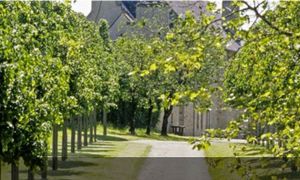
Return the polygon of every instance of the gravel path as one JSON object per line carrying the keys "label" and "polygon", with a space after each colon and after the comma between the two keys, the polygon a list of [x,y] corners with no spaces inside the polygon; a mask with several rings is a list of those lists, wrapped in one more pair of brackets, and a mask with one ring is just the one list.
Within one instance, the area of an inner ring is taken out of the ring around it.
{"label": "gravel path", "polygon": [[152,146],[152,147],[142,169],[138,179],[143,180],[209,180],[210,178],[207,165],[205,160],[203,151],[193,150],[191,145],[185,142],[171,141],[142,140],[138,140],[134,142],[146,144]]}

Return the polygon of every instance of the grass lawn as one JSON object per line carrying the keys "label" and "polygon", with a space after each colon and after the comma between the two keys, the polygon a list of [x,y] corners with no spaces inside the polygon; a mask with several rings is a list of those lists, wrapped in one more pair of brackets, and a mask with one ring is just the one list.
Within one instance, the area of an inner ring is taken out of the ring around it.
{"label": "grass lawn", "polygon": [[[213,143],[211,147],[206,150],[205,153],[209,167],[209,172],[213,180],[226,179],[234,180],[247,179],[247,175],[251,180],[250,176],[253,179],[285,179],[283,178],[292,179],[300,179],[300,172],[295,173],[291,172],[290,168],[282,168],[283,160],[276,158],[272,158],[270,154],[264,153],[262,155],[263,147],[259,146],[240,144],[228,143],[224,142],[220,143]],[[240,160],[242,166],[237,166],[236,162]],[[237,153],[237,159],[234,155],[234,152]],[[236,151],[233,150],[232,146],[235,146]],[[253,169],[250,172],[249,168]],[[248,173],[253,171],[253,174]],[[244,174],[246,171],[248,175]]]}
{"label": "grass lawn", "polygon": [[[181,136],[169,133],[168,136],[162,136],[161,137],[160,132],[156,131],[155,130],[151,132],[151,135],[146,135],[145,133],[145,129],[137,128],[136,131],[136,135],[134,136],[130,135],[128,128],[121,129],[110,127],[108,129],[108,134],[113,135],[117,137],[119,136],[123,138],[125,138],[129,140],[148,139],[158,140],[167,141],[188,141],[188,140],[193,137],[185,136]],[[103,128],[100,124],[99,128],[100,132],[104,131],[101,129]]]}
{"label": "grass lawn", "polygon": [[[59,153],[59,167],[57,171],[51,171],[51,157],[49,157],[48,179],[50,180],[54,179],[69,180],[77,180],[85,179],[89,180],[108,179],[122,179],[127,180],[136,179],[144,161],[142,157],[146,157],[150,150],[151,146],[143,144],[131,142],[131,140],[139,139],[141,137],[128,136],[121,133],[117,134],[117,130],[115,129],[116,134],[109,134],[105,137],[101,135],[102,131],[102,127],[100,125],[97,130],[98,137],[97,138],[97,142],[90,144],[86,147],[83,146],[81,150],[74,153],[68,153],[68,157],[67,161],[63,162],[60,160],[61,148],[62,132],[59,130],[59,147],[58,145]],[[2,180],[6,180],[10,179],[10,166],[2,163],[1,168],[2,172],[1,176]],[[20,179],[27,179],[27,169],[20,160]],[[68,134],[68,149],[70,152],[70,138],[71,132],[69,129]],[[39,179],[38,171],[35,176]],[[51,137],[49,140],[49,146],[51,143]],[[50,151],[48,155],[51,155]]]}
{"label": "grass lawn", "polygon": [[[110,179],[122,179],[127,180],[136,179],[145,159],[150,151],[151,146],[144,144],[132,142],[135,140],[144,139],[183,141],[187,141],[191,137],[187,137],[170,134],[165,137],[160,136],[160,132],[152,132],[150,136],[145,134],[145,129],[136,129],[136,136],[129,135],[128,129],[120,129],[109,127],[107,136],[102,136],[103,128],[100,124],[97,129],[97,142],[90,144],[86,147],[83,146],[81,150],[73,154],[69,152],[67,161],[62,162],[60,158],[61,152],[62,131],[59,131],[58,141],[59,139],[58,147],[59,153],[59,167],[57,171],[51,171],[51,149],[49,152],[49,156],[48,179],[74,180],[89,179],[87,180]],[[10,179],[10,166],[3,164],[1,165],[2,171],[2,180]],[[20,179],[27,179],[27,169],[20,160]],[[70,152],[70,137],[72,131],[68,130],[68,149]],[[49,147],[51,148],[52,139],[49,137]],[[39,180],[38,170],[35,176]]]}

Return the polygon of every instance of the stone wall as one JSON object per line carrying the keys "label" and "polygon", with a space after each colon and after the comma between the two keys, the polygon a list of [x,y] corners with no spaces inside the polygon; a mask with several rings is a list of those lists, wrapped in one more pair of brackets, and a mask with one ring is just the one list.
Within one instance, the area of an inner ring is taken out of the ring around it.
{"label": "stone wall", "polygon": [[[219,128],[223,129],[226,128],[228,122],[236,118],[240,115],[239,111],[229,108],[225,109],[222,107],[214,105],[210,111],[202,112],[197,112],[194,108],[192,103],[185,106],[178,106],[174,107],[172,113],[169,118],[168,125],[168,133],[172,133],[171,125],[182,125],[185,127],[184,132],[184,136],[198,136],[205,132],[206,129],[213,128]],[[160,115],[160,120],[157,125],[157,129],[160,130],[162,123],[163,111]],[[182,108],[183,110],[183,116],[182,113]]]}

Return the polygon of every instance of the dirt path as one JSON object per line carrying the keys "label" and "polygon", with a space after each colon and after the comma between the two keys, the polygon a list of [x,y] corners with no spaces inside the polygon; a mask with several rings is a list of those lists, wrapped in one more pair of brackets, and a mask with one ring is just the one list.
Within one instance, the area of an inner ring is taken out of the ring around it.
{"label": "dirt path", "polygon": [[185,142],[171,141],[142,140],[138,140],[134,142],[146,144],[152,146],[152,147],[141,171],[139,175],[138,179],[143,180],[209,180],[210,178],[207,165],[205,160],[203,151],[198,151],[192,149],[191,145]]}

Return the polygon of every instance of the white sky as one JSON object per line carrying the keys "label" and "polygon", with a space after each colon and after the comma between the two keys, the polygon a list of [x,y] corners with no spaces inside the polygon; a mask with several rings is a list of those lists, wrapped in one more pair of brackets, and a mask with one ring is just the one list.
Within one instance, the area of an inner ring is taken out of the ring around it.
{"label": "white sky", "polygon": [[91,0],[76,0],[75,4],[72,0],[72,9],[78,12],[80,12],[84,14],[86,16],[90,13],[91,9]]}
{"label": "white sky", "polygon": [[[76,0],[75,4],[74,1],[75,0],[72,0],[72,9],[78,12],[84,13],[83,14],[86,16],[90,13],[91,9],[91,0]],[[279,0],[270,0],[268,1],[271,2],[269,9],[270,7],[271,9],[275,7]],[[222,0],[208,0],[211,1],[215,1],[217,5],[218,8],[221,8]],[[250,22],[247,24],[244,25],[246,26],[242,27],[246,29],[253,23]],[[250,14],[246,13],[251,16],[254,13],[249,12],[249,13]],[[252,21],[254,20],[254,18],[250,18],[250,21]],[[174,1],[181,1],[179,0],[171,0]],[[108,1],[110,0],[106,0],[104,1]],[[248,2],[251,4],[253,3]],[[190,0],[192,1],[194,0]],[[257,0],[259,1],[261,0]]]}
{"label": "white sky", "polygon": [[[90,13],[91,9],[91,0],[76,0],[75,4],[72,0],[72,9],[78,12],[80,12],[84,14],[86,16]],[[220,7],[221,7],[222,0],[212,0],[210,1],[215,1],[217,2],[217,6]],[[176,1],[180,1],[182,0],[174,0]],[[110,0],[105,0],[108,1]],[[173,0],[171,0],[173,1],[175,1]]]}

